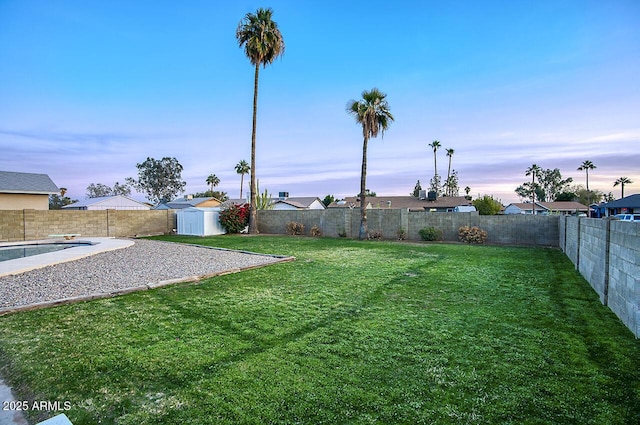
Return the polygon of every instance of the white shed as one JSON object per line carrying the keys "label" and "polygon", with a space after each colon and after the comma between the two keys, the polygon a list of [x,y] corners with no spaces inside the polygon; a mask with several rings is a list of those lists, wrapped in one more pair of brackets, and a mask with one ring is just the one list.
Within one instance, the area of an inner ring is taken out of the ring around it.
{"label": "white shed", "polygon": [[177,233],[180,235],[186,235],[207,236],[218,235],[226,233],[224,228],[219,221],[220,208],[200,208],[192,207],[179,210],[176,212],[177,220]]}

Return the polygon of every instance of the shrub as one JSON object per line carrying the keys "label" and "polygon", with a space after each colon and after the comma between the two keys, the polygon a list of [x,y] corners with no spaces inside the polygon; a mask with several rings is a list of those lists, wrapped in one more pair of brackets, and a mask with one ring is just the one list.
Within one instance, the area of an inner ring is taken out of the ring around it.
{"label": "shrub", "polygon": [[433,227],[428,227],[419,230],[419,234],[423,241],[438,241],[443,239],[443,234],[442,230],[437,229]]}
{"label": "shrub", "polygon": [[368,237],[369,239],[380,240],[383,238],[382,231],[374,231],[368,233]]}
{"label": "shrub", "polygon": [[304,224],[298,222],[294,222],[292,221],[287,223],[287,233],[290,235],[300,235],[304,234]]}
{"label": "shrub", "polygon": [[486,241],[488,236],[487,232],[483,230],[476,226],[471,227],[469,226],[461,226],[458,230],[459,239],[463,242],[473,244],[484,244]]}
{"label": "shrub", "polygon": [[318,237],[322,236],[322,232],[320,228],[316,225],[314,225],[310,230],[310,235],[314,237]]}
{"label": "shrub", "polygon": [[342,238],[346,238],[347,234],[346,229],[344,227],[340,227],[338,231],[338,236]]}
{"label": "shrub", "polygon": [[400,228],[397,233],[398,239],[399,240],[405,240],[406,238],[406,231],[404,228]]}
{"label": "shrub", "polygon": [[219,216],[219,220],[223,227],[226,229],[227,233],[238,233],[244,229],[248,225],[249,217],[249,204],[239,205],[232,204],[221,211]]}

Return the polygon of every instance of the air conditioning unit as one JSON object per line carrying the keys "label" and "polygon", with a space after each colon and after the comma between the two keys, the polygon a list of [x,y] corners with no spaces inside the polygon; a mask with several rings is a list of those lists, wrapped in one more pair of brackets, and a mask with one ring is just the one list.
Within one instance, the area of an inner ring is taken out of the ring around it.
{"label": "air conditioning unit", "polygon": [[425,190],[419,190],[419,196],[418,196],[420,200],[426,200],[427,198],[427,191]]}
{"label": "air conditioning unit", "polygon": [[437,192],[435,191],[429,191],[428,193],[427,200],[430,201],[436,201],[437,197]]}
{"label": "air conditioning unit", "polygon": [[284,200],[288,198],[289,196],[289,192],[279,192],[278,198],[282,200]]}

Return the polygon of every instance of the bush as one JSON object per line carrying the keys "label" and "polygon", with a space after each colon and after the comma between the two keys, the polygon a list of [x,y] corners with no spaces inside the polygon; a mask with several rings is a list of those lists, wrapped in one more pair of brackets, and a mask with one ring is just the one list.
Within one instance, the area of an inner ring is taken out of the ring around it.
{"label": "bush", "polygon": [[437,229],[433,227],[428,227],[419,230],[419,234],[423,241],[438,241],[443,239],[443,234],[442,230]]}
{"label": "bush", "polygon": [[249,217],[249,204],[239,205],[234,204],[227,207],[220,212],[219,220],[223,227],[226,229],[227,233],[238,233],[244,229],[248,225]]}
{"label": "bush", "polygon": [[382,231],[373,231],[368,233],[368,238],[370,239],[377,240],[381,240],[383,237]]}
{"label": "bush", "polygon": [[474,244],[484,244],[486,241],[488,236],[487,232],[483,230],[476,226],[471,227],[467,226],[463,226],[458,229],[458,233],[460,241],[467,243]]}
{"label": "bush", "polygon": [[407,235],[406,236],[406,231],[404,228],[400,228],[397,233],[398,239],[399,240],[405,240]]}
{"label": "bush", "polygon": [[314,237],[318,237],[322,236],[322,232],[320,228],[316,225],[314,225],[310,230],[310,235]]}
{"label": "bush", "polygon": [[300,235],[304,234],[304,224],[297,222],[293,222],[293,221],[287,223],[287,233],[290,235]]}

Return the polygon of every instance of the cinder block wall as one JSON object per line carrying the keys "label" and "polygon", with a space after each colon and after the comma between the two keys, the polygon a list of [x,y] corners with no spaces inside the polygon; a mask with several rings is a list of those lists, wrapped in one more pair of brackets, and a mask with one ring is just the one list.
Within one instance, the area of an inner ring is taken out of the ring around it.
{"label": "cinder block wall", "polygon": [[632,222],[610,221],[599,219],[568,217],[560,221],[560,235],[564,234],[564,243],[560,240],[560,246],[564,246],[564,252],[598,294],[602,303],[607,305],[634,334],[638,338],[640,338],[640,225]]}
{"label": "cinder block wall", "polygon": [[640,338],[640,224],[631,222],[619,222],[613,221],[610,225],[609,272],[608,305],[626,326],[630,328],[637,338]]}
{"label": "cinder block wall", "polygon": [[171,210],[132,211],[126,210],[108,210],[98,211],[24,210],[18,211],[0,210],[0,240],[14,241],[44,239],[53,234],[77,233],[83,236],[106,237],[119,237],[165,233],[170,233],[176,226],[176,219],[175,212]]}
{"label": "cinder block wall", "polygon": [[[501,216],[481,216],[476,213],[436,213],[414,212],[398,209],[371,209],[366,212],[369,232],[380,232],[384,239],[397,239],[399,230],[404,229],[408,240],[420,241],[419,230],[426,227],[432,227],[442,230],[444,241],[458,241],[458,229],[462,226],[477,226],[488,232],[488,243],[503,244],[549,246],[557,247],[559,239],[558,216],[529,216],[525,215]],[[324,236],[337,237],[343,232],[349,238],[358,238],[360,222],[360,209],[333,208],[324,210],[258,210],[258,223],[260,233],[279,234],[286,234],[286,224],[291,221],[304,223],[305,234],[308,235],[312,226],[316,225],[320,227]]]}

